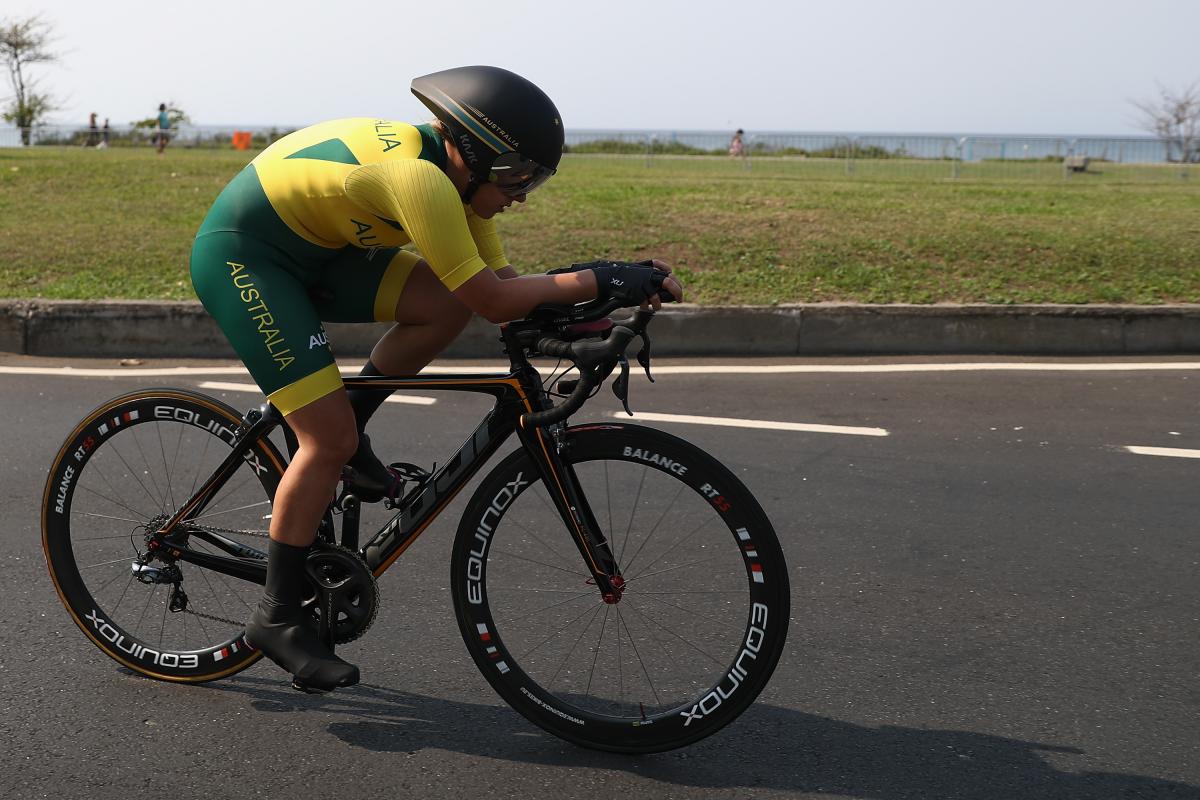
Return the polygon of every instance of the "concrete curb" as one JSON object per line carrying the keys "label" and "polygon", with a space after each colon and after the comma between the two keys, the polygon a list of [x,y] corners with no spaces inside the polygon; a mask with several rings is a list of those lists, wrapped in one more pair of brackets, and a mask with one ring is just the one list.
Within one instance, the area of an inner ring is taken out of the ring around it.
{"label": "concrete curb", "polygon": [[[1200,352],[1200,304],[1157,306],[1101,305],[893,305],[809,304],[772,307],[682,306],[667,308],[653,327],[655,355],[753,355],[757,356],[971,354],[1083,355],[1179,354]],[[220,330],[198,302],[0,300],[0,351],[41,356],[169,357],[225,358],[234,356]],[[329,324],[325,325],[336,353],[345,356],[364,356],[387,327],[383,324]],[[476,317],[445,354],[449,357],[480,358],[500,355],[495,327]]]}

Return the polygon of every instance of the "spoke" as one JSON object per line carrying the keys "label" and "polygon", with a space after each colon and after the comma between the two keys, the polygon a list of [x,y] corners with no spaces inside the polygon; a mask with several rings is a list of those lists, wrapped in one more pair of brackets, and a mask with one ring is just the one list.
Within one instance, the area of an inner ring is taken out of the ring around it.
{"label": "spoke", "polygon": [[[555,520],[560,524],[564,524],[561,515],[557,509],[548,499],[549,490],[545,488],[544,484],[541,484],[541,488],[547,493],[545,497],[542,493],[536,491],[532,492],[539,500],[547,510],[553,520]],[[571,559],[562,556],[558,551],[541,540],[523,524],[516,520],[510,520],[510,524],[514,524],[518,527],[524,530],[540,544],[565,563],[572,563]]]}
{"label": "spoke", "polygon": [[668,606],[684,613],[685,615],[695,617],[738,631],[743,630],[743,626],[709,615],[701,613],[694,608],[686,608],[666,601],[653,596],[656,593],[637,593],[636,596],[640,598],[645,597],[650,600],[657,603]]}
{"label": "spoke", "polygon": [[182,438],[185,426],[178,424],[179,434],[177,438],[173,461],[168,473],[169,475],[173,475],[178,465],[179,458],[182,448]]}
{"label": "spoke", "polygon": [[99,595],[110,585],[121,577],[123,573],[119,571],[103,583],[94,591],[88,590],[91,595],[99,602]]}
{"label": "spoke", "polygon": [[131,556],[126,556],[126,557],[84,566],[78,569],[89,569],[101,566],[104,566],[123,562],[130,563],[135,559]]}
{"label": "spoke", "polygon": [[644,620],[649,622],[657,627],[661,630],[677,639],[694,651],[707,658],[720,668],[724,667],[725,663],[719,660],[697,646],[684,637],[663,625],[655,619],[647,615],[630,603],[628,608]]}
{"label": "spoke", "polygon": [[[500,592],[514,591],[515,592],[526,592],[538,594],[544,593],[549,594],[553,593],[558,594],[578,594],[578,590],[560,589],[535,589],[507,586],[499,586],[497,587],[490,587],[488,590],[489,595],[494,595]],[[591,594],[593,590],[586,593]]]}
{"label": "spoke", "polygon": [[[215,437],[207,435],[204,439],[204,448],[199,458],[194,463],[198,465],[196,469],[196,473],[194,477],[192,486],[188,494],[189,498],[194,497],[201,475],[203,471],[200,466],[206,463],[207,452],[212,441]],[[181,424],[181,433],[183,428]]]}
{"label": "spoke", "polygon": [[601,652],[609,614],[615,606],[606,604],[604,617],[602,621],[600,636],[596,644],[595,653],[589,674],[588,681],[585,690],[585,698],[591,697],[591,688],[594,678],[597,663]]}
{"label": "spoke", "polygon": [[[236,471],[217,491],[212,497],[205,507],[205,516],[209,517],[218,516],[235,511],[240,509],[217,510],[223,502],[227,502],[241,489],[240,485],[234,487],[234,481],[237,476]],[[261,502],[252,505],[260,505],[266,501]]]}
{"label": "spoke", "polygon": [[493,552],[498,555],[504,555],[519,560],[535,564],[590,580],[592,576],[586,573],[568,569],[551,564],[524,557],[503,549],[497,548]]}
{"label": "spoke", "polygon": [[122,533],[113,535],[103,536],[87,537],[72,540],[74,543],[78,543],[94,541],[104,541],[116,539],[121,539],[128,540],[132,537],[130,533]]}
{"label": "spoke", "polygon": [[160,451],[162,458],[167,488],[167,497],[169,497],[171,503],[172,513],[176,512],[178,508],[175,502],[171,477],[171,468],[167,461],[165,450],[165,446],[162,435],[161,424],[156,423],[155,427],[160,446]]}
{"label": "spoke", "polygon": [[[138,484],[150,499],[153,506],[161,509],[162,505],[161,500],[155,498],[154,496],[145,485],[136,471],[132,468],[116,446],[116,442],[114,440],[111,447],[109,448],[122,463],[130,475]],[[136,437],[134,437],[135,445],[137,442]]]}
{"label": "spoke", "polygon": [[146,604],[145,604],[132,633],[137,634],[140,628],[147,611],[156,596],[160,585],[156,584],[153,589],[148,595]]}
{"label": "spoke", "polygon": [[[190,615],[195,617],[196,621],[200,627],[205,643],[210,645],[216,643],[208,632],[206,627],[204,624],[204,618],[197,615]],[[185,615],[184,617],[185,635],[186,633],[186,612],[179,612]],[[188,642],[186,637],[183,644],[184,648],[188,646]]]}
{"label": "spoke", "polygon": [[[149,519],[154,515],[146,514],[126,504],[115,500],[108,496],[95,491],[88,487],[80,484],[77,488],[119,507],[139,517],[143,520]],[[109,487],[112,494],[116,494],[116,490],[111,488],[111,483]],[[98,471],[102,478],[104,478],[103,473]],[[73,512],[71,513],[86,513],[84,512]]]}
{"label": "spoke", "polygon": [[[599,614],[600,608],[605,604],[598,604],[592,611],[592,616],[582,630],[570,649],[564,657],[553,674],[546,688],[550,690],[553,686],[562,670],[595,620]],[[571,621],[573,622],[581,618],[583,613]],[[556,632],[551,638],[558,635]],[[526,655],[533,652],[531,649]],[[584,614],[588,613],[585,610]],[[538,647],[542,646],[539,643]]]}
{"label": "spoke", "polygon": [[706,563],[723,557],[720,553],[706,558],[657,571],[658,572],[640,574],[636,577],[627,579],[626,584],[627,586],[635,580],[643,580],[647,578],[690,567],[697,564]]}
{"label": "spoke", "polygon": [[134,428],[130,428],[130,436],[139,451],[143,462],[146,466],[146,473],[150,481],[159,497],[159,505],[162,509],[166,510],[166,497],[158,485],[154,476],[154,472],[150,469],[149,460],[146,456],[143,448]]}
{"label": "spoke", "polygon": [[622,651],[622,643],[623,637],[621,631],[621,618],[619,606],[617,608],[617,657],[618,679],[618,708],[624,704],[624,691]]}
{"label": "spoke", "polygon": [[681,590],[677,591],[665,590],[659,591],[638,591],[634,594],[638,596],[659,595],[696,595],[727,594],[743,595],[746,593],[742,590]]}
{"label": "spoke", "polygon": [[[605,530],[611,535],[613,528],[612,495],[609,470],[609,462],[607,459],[602,461],[604,472],[605,491],[606,499],[608,522],[607,526]],[[620,554],[624,547],[618,547],[618,551],[616,554],[616,563],[621,564]]]}
{"label": "spoke", "polygon": [[220,614],[224,616],[229,616],[220,597],[215,590],[208,576],[208,570],[201,569],[199,571],[203,579],[208,587],[216,602]]}
{"label": "spoke", "polygon": [[[248,610],[253,612],[254,608],[244,600],[241,593],[231,585],[227,576],[219,572],[212,572],[216,577],[241,604]],[[201,540],[200,544],[205,546],[206,550],[216,555],[227,555],[222,552],[218,552],[214,550],[206,543]],[[206,578],[210,571],[197,567]]]}
{"label": "spoke", "polygon": [[[559,629],[530,649],[526,651],[521,655],[521,659],[523,660],[548,642],[557,637],[574,623],[587,614],[590,609],[585,609],[584,611],[566,623]],[[606,605],[602,603],[597,603],[593,613],[598,614],[600,606]]]}
{"label": "spoke", "polygon": [[[685,536],[678,540],[666,550],[643,567],[643,572],[648,569],[668,555],[678,547],[692,538],[714,520],[720,518],[714,515],[709,517],[700,525]],[[630,567],[625,568],[630,570]]]}
{"label": "spoke", "polygon": [[629,630],[628,625],[623,615],[618,612],[618,624],[623,626],[630,641],[630,646],[633,650],[637,661],[640,666],[655,699],[656,706],[661,707],[662,703],[659,697],[654,683],[649,674],[644,661],[641,656],[636,644],[636,641]]}
{"label": "spoke", "polygon": [[161,650],[162,646],[162,642],[165,629],[165,625],[169,603],[163,603],[163,609],[162,620],[160,626],[160,631],[158,639],[158,645]]}
{"label": "spoke", "polygon": [[188,517],[187,522],[195,522],[223,515],[265,506],[271,506],[271,500],[264,500],[235,508],[220,511],[210,512],[206,511],[205,513],[195,517]]}
{"label": "spoke", "polygon": [[550,605],[511,619],[509,622],[516,622],[545,612],[557,607],[594,594],[595,589],[581,593],[578,593],[571,597],[554,603]]}
{"label": "spoke", "polygon": [[116,604],[111,611],[110,614],[115,617],[117,612],[127,593],[130,586],[134,580],[134,575],[130,572],[129,578]]}
{"label": "spoke", "polygon": [[631,569],[633,564],[657,531],[659,527],[666,518],[669,511],[673,509],[683,490],[687,485],[680,481],[678,490],[670,503],[665,506],[659,518],[651,529],[646,535],[638,549],[625,567],[623,567],[623,571],[627,571]]}
{"label": "spoke", "polygon": [[[571,560],[562,556],[559,552],[541,539],[535,533],[522,523],[515,519],[509,519],[509,523],[520,529],[550,553],[565,563],[571,563]],[[553,518],[561,524],[561,519],[556,511],[553,511]]]}
{"label": "spoke", "polygon": [[[93,512],[71,511],[72,516],[92,517],[133,523],[135,525],[139,525],[144,524],[137,520],[128,518],[102,514]],[[90,539],[86,538],[74,539],[74,541],[89,541]],[[115,538],[113,537],[96,537],[99,538]],[[127,536],[130,534],[122,534]]]}
{"label": "spoke", "polygon": [[[648,466],[644,465],[642,473],[635,498],[631,507],[629,520],[625,534],[625,543],[627,544],[629,540],[640,499],[649,470]],[[636,552],[634,558],[636,559]]]}

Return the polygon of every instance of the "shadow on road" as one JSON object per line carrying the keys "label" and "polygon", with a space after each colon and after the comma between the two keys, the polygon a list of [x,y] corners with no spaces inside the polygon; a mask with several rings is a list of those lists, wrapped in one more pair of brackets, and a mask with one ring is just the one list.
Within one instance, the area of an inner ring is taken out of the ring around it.
{"label": "shadow on road", "polygon": [[1200,787],[1151,777],[1107,772],[1064,772],[1053,767],[1042,753],[1084,754],[1078,749],[962,731],[917,729],[892,726],[867,727],[764,704],[754,705],[725,731],[685,749],[648,756],[608,754],[577,748],[541,732],[508,707],[456,702],[366,684],[323,696],[300,695],[274,681],[238,676],[212,689],[245,693],[258,711],[281,713],[319,712],[347,717],[328,726],[329,732],[349,745],[380,753],[414,753],[424,749],[437,749],[521,763],[621,771],[669,784],[696,788],[766,789],[894,800],[898,798],[1053,798],[1067,800],[1134,798],[1177,798],[1200,800]]}

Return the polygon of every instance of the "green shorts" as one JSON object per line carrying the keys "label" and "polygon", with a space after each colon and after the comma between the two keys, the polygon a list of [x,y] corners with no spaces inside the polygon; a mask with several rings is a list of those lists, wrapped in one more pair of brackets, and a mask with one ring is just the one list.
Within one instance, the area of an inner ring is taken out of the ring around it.
{"label": "green shorts", "polygon": [[370,251],[350,246],[335,250],[311,244],[291,231],[274,212],[251,164],[219,196],[202,225],[191,252],[191,278],[198,297],[217,322],[257,383],[275,406],[287,414],[341,388],[342,382],[322,322],[357,322],[390,321],[406,279],[421,256],[394,247]]}

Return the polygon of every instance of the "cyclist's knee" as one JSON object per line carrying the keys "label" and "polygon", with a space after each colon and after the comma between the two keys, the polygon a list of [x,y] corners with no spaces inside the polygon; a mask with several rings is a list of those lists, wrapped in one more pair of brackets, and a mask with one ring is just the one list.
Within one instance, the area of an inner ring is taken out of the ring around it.
{"label": "cyclist's knee", "polygon": [[444,301],[438,309],[439,313],[434,322],[437,328],[447,336],[451,338],[455,337],[464,330],[472,316],[472,311],[450,293],[446,293]]}
{"label": "cyclist's knee", "polygon": [[454,336],[461,332],[473,314],[436,276],[424,260],[417,262],[410,275],[395,309],[395,320],[401,324],[427,326]]}
{"label": "cyclist's knee", "polygon": [[320,463],[343,465],[356,452],[358,444],[358,434],[353,410],[343,390],[325,396],[288,414],[288,422],[296,435],[300,450],[307,459]]}

